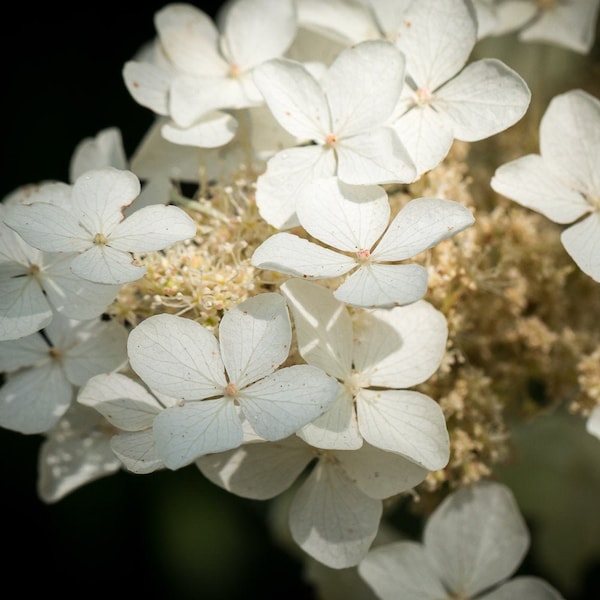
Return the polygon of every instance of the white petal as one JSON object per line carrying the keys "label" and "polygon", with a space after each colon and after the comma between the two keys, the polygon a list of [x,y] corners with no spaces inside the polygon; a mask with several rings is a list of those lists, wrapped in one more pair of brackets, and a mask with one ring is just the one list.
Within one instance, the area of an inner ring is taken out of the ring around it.
{"label": "white petal", "polygon": [[107,421],[119,429],[127,431],[138,431],[151,428],[154,418],[164,407],[143,386],[126,376],[118,373],[106,373],[94,376],[81,388],[77,396],[77,401],[81,404],[93,408],[105,417]]}
{"label": "white petal", "polygon": [[425,87],[433,91],[457,73],[466,63],[476,41],[476,17],[471,6],[461,0],[421,0],[413,2],[406,14],[396,40],[397,45],[407,56],[406,74],[420,87]]}
{"label": "white petal", "polygon": [[413,161],[418,176],[436,167],[447,155],[452,145],[454,139],[452,125],[447,116],[434,110],[430,105],[419,106],[415,105],[393,122],[393,126]]}
{"label": "white petal", "polygon": [[161,134],[168,141],[172,143],[187,146],[206,148],[216,148],[224,145],[231,141],[235,135],[238,127],[237,120],[229,114],[219,111],[213,111],[206,114],[192,125],[186,128],[179,127],[174,123],[165,123],[161,128]]}
{"label": "white petal", "polygon": [[381,502],[364,495],[349,477],[338,465],[321,460],[317,464],[307,479],[296,493],[291,505],[289,518],[291,534],[295,542],[312,557],[329,567],[339,569],[356,565],[366,554],[377,532],[382,512]]}
{"label": "white petal", "polygon": [[0,340],[12,340],[32,334],[46,326],[52,320],[52,310],[38,282],[32,277],[24,273],[24,268],[16,263],[0,263]]}
{"label": "white petal", "polygon": [[320,279],[336,277],[344,274],[356,266],[356,261],[352,258],[322,247],[303,238],[285,232],[275,234],[265,240],[254,252],[251,259],[254,267],[271,270],[306,279]]}
{"label": "white petal", "polygon": [[283,128],[296,137],[312,140],[322,143],[331,131],[329,109],[326,98],[318,82],[303,65],[295,61],[281,58],[267,61],[253,70],[253,79],[263,96],[267,105]]}
{"label": "white petal", "polygon": [[600,406],[596,406],[592,411],[589,416],[586,422],[586,431],[592,435],[600,439]]}
{"label": "white petal", "polygon": [[371,255],[372,259],[378,261],[398,261],[407,259],[415,256],[419,253],[429,249],[446,239],[458,233],[474,223],[474,217],[470,209],[455,201],[435,198],[417,198],[408,202],[398,213],[394,219]]}
{"label": "white petal", "polygon": [[161,250],[173,244],[193,237],[196,233],[196,223],[186,212],[175,206],[168,206],[160,204],[145,207],[136,211],[120,223],[114,230],[110,237],[109,243],[114,249],[131,252],[144,252]]}
{"label": "white petal", "polygon": [[354,334],[354,367],[369,384],[367,385],[401,389],[415,386],[427,380],[438,368],[445,353],[448,333],[446,317],[424,299],[406,306],[375,310],[364,313],[355,323]]}
{"label": "white petal", "polygon": [[110,246],[97,244],[92,246],[87,250],[72,259],[71,268],[74,274],[91,282],[110,285],[127,283],[141,278],[146,273],[146,267],[134,264],[133,256],[129,253],[114,249]]}
{"label": "white petal", "polygon": [[283,54],[290,45],[296,33],[297,28],[295,6],[291,0],[279,0],[276,4],[269,0],[257,0],[249,1],[243,0],[232,4],[227,10],[223,29],[226,49],[231,62],[238,65],[243,71]]}
{"label": "white petal", "polygon": [[142,106],[151,110],[158,115],[169,115],[168,98],[168,92],[172,75],[164,69],[150,63],[134,61],[127,61],[123,68],[122,75],[127,89],[135,101]]}
{"label": "white petal", "polygon": [[512,575],[522,560],[529,546],[529,534],[512,492],[504,485],[492,482],[480,482],[472,489],[462,488],[448,496],[428,519],[424,532],[424,544],[442,579],[452,591],[456,590],[471,597]]}
{"label": "white petal", "polygon": [[4,222],[18,233],[27,243],[36,248],[49,252],[75,252],[84,250],[92,244],[92,237],[80,225],[77,215],[63,207],[44,202],[36,202],[28,205],[23,204],[12,207],[9,214],[5,217]]}
{"label": "white petal", "polygon": [[385,390],[381,391],[361,390],[356,399],[359,428],[364,438],[372,445],[383,450],[397,453],[423,467],[432,471],[445,467],[449,458],[449,443],[444,416],[438,403],[420,392],[401,390]]}
{"label": "white petal", "polygon": [[379,127],[389,118],[401,93],[404,79],[404,55],[390,42],[382,40],[369,40],[349,47],[340,53],[323,78],[323,86],[330,108],[332,133],[344,138]]}
{"label": "white petal", "polygon": [[344,469],[362,491],[370,497],[377,499],[385,499],[410,489],[422,482],[427,475],[428,471],[403,457],[393,453],[380,450],[364,442],[359,451],[335,451],[335,456],[341,463]]}
{"label": "white petal", "polygon": [[178,70],[198,75],[213,75],[220,74],[225,75],[227,71],[227,64],[220,55],[218,51],[218,31],[210,16],[196,7],[186,3],[168,4],[156,12],[154,20],[160,42],[168,57]]}
{"label": "white petal", "polygon": [[48,361],[49,357],[48,353],[49,347],[41,335],[32,334],[15,340],[8,340],[0,342],[0,372],[9,373],[17,370],[23,367],[29,367],[37,364],[41,364]]}
{"label": "white petal", "polygon": [[191,463],[202,455],[219,452],[238,447],[243,441],[242,425],[234,404],[229,398],[219,398],[214,400],[206,400],[191,402],[178,406],[168,408],[159,413],[155,418],[153,428],[158,456],[168,468],[175,470]]}
{"label": "white petal", "polygon": [[457,76],[436,92],[433,104],[435,109],[446,114],[452,119],[455,139],[471,142],[484,139],[509,128],[523,117],[529,105],[531,94],[525,81],[513,70],[497,59],[482,59],[470,64]]}
{"label": "white petal", "polygon": [[555,96],[551,101],[541,120],[540,129],[540,144],[541,154],[556,178],[560,180],[564,185],[593,198],[600,196],[600,100],[585,91],[577,89]]}
{"label": "white petal", "polygon": [[153,472],[164,467],[164,463],[156,454],[156,449],[152,428],[144,431],[128,432],[117,434],[111,438],[111,449],[129,471],[138,474],[145,474]]}
{"label": "white petal", "polygon": [[123,366],[127,360],[126,346],[128,331],[125,327],[116,321],[108,322],[99,321],[93,331],[92,335],[67,349],[63,353],[62,365],[68,380],[76,386],[82,385],[91,377],[98,374],[115,370]]}
{"label": "white petal", "polygon": [[297,215],[303,228],[312,236],[331,247],[348,252],[355,252],[371,248],[383,233],[389,222],[390,208],[386,192],[381,186],[356,186],[345,184],[336,177],[318,178],[302,190],[297,208]]}
{"label": "white petal", "polygon": [[600,282],[600,212],[596,211],[583,220],[569,227],[562,232],[561,237],[561,241],[565,249],[580,269],[595,280]]}
{"label": "white petal", "polygon": [[[37,488],[40,499],[49,504],[60,500],[70,493],[86,484],[119,471],[122,465],[111,449],[109,439],[101,430],[103,418],[93,410],[77,405],[73,405],[41,445],[38,461],[38,475]],[[80,413],[88,416],[81,424]]]}
{"label": "white petal", "polygon": [[134,328],[129,335],[127,346],[131,367],[144,381],[153,390],[173,397],[191,400],[222,394],[227,382],[217,340],[209,331],[197,323],[188,319],[167,314],[162,314],[149,317]]}
{"label": "white petal", "polygon": [[530,154],[504,164],[497,168],[491,180],[490,185],[495,192],[501,194],[525,207],[539,212],[554,222],[562,224],[574,221],[590,210],[590,206],[581,194],[567,186],[556,178],[555,172],[552,168],[541,156]]}
{"label": "white petal", "polygon": [[558,4],[551,7],[551,10],[542,10],[540,17],[519,33],[519,40],[526,41],[540,41],[549,43],[553,45],[558,45],[581,54],[588,54],[592,48],[595,38],[598,9],[600,5],[597,0],[591,0],[563,5]]}
{"label": "white petal", "polygon": [[291,279],[282,284],[280,288],[288,303],[293,315],[299,352],[306,362],[321,368],[329,374],[342,380],[350,376],[352,368],[352,351],[353,341],[352,322],[344,304],[334,298],[330,290],[318,284],[297,279]]}
{"label": "white petal", "polygon": [[279,229],[288,229],[299,224],[295,213],[298,194],[303,187],[317,178],[335,175],[337,166],[337,160],[334,152],[329,147],[309,145],[304,147],[290,148],[279,152],[268,160],[266,172],[259,176],[257,180],[256,201],[261,217],[271,225]]}
{"label": "white petal", "polygon": [[390,307],[396,305],[409,304],[423,297],[427,288],[427,272],[422,266],[415,264],[388,265],[384,264],[370,263],[361,266],[354,272],[347,277],[334,293],[335,298],[350,305],[368,308],[377,307]]}
{"label": "white petal", "polygon": [[308,423],[324,413],[336,399],[339,388],[336,380],[328,376],[320,369],[314,366],[301,364],[281,369],[246,388],[239,395],[238,400],[244,414],[257,434],[268,441],[276,441],[292,434]]}
{"label": "white petal", "polygon": [[85,138],[77,144],[72,156],[69,167],[69,178],[72,183],[81,175],[87,171],[94,169],[110,166],[124,170],[128,167],[120,129],[116,127],[110,127],[99,132],[95,137]]}
{"label": "white petal", "polygon": [[91,240],[96,233],[102,233],[108,236],[117,224],[123,220],[124,216],[122,210],[133,202],[140,193],[140,182],[136,175],[130,171],[122,170],[110,167],[88,171],[80,176],[73,185],[72,196],[73,209],[81,227],[87,231]]}
{"label": "white petal", "polygon": [[66,255],[44,255],[45,266],[41,281],[44,291],[49,301],[57,312],[61,313],[70,318],[84,320],[92,319],[101,315],[116,297],[120,289],[120,285],[102,284],[89,281],[74,274],[71,269],[71,264],[74,258],[72,254]]}
{"label": "white petal", "polygon": [[564,600],[563,596],[554,588],[541,578],[532,576],[519,576],[503,583],[501,586],[481,596],[482,600],[512,600],[516,598],[525,598],[528,600]]}
{"label": "white petal", "polygon": [[360,575],[374,591],[380,600],[398,600],[398,590],[402,590],[402,600],[438,600],[442,598],[448,598],[448,592],[438,577],[429,561],[425,550],[421,544],[413,542],[396,542],[376,547],[370,551],[357,567]]}
{"label": "white petal", "polygon": [[0,427],[26,434],[44,433],[53,427],[59,420],[70,406],[73,396],[73,387],[67,380],[59,366],[52,363],[25,370],[10,377],[0,389]]}
{"label": "white petal", "polygon": [[300,429],[297,433],[299,437],[312,446],[325,449],[356,450],[364,444],[358,428],[358,423],[354,406],[353,396],[345,388],[340,385],[340,390],[334,404],[322,415]]}
{"label": "white petal", "polygon": [[344,182],[356,185],[371,185],[402,182],[406,183],[413,182],[417,178],[414,164],[396,131],[391,127],[382,126],[360,134],[344,138],[335,146],[338,156],[338,166],[337,175]]}
{"label": "white petal", "polygon": [[199,469],[211,482],[239,496],[259,500],[264,500],[272,498],[288,489],[314,457],[313,450],[294,436],[287,439],[275,442],[268,442],[245,444],[239,448],[230,451],[202,456],[195,462]]}
{"label": "white petal", "polygon": [[219,341],[223,360],[229,381],[239,389],[271,373],[288,357],[291,341],[291,324],[284,298],[278,293],[262,293],[239,304],[224,314],[219,326]]}

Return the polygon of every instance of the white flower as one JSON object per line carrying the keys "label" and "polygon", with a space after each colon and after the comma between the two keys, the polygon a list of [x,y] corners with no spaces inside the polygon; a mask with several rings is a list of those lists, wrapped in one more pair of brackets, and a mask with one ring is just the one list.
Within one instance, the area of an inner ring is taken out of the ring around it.
{"label": "white flower", "polygon": [[507,600],[517,598],[531,600],[561,600],[561,595],[544,581],[536,577],[518,577],[508,581],[523,559],[529,546],[529,533],[510,489],[502,484],[482,481],[471,489],[463,488],[453,493],[442,502],[426,522],[422,543],[405,541],[382,545],[370,551],[358,566],[358,572],[374,591],[380,600],[436,600],[458,598],[477,598],[481,600]]}
{"label": "white flower", "polygon": [[159,399],[150,393],[139,383],[121,373],[103,373],[93,377],[78,391],[77,403],[94,409],[102,415],[113,428],[110,445],[114,453],[129,471],[140,474],[147,474],[165,466],[157,455],[152,428],[155,416],[167,406],[172,405],[176,402],[164,396]]}
{"label": "white flower", "polygon": [[289,515],[289,523],[292,537],[303,550],[325,565],[338,569],[354,566],[364,557],[377,533],[382,513],[382,500],[412,488],[425,478],[427,471],[400,456],[382,451],[365,444],[358,451],[316,450],[295,436],[277,442],[245,444],[238,449],[201,457],[195,463],[207,478],[224,489],[243,497],[261,500],[272,498],[288,489],[312,461],[316,461],[310,468],[310,473],[294,494]]}
{"label": "white flower", "polygon": [[475,61],[465,66],[477,39],[477,23],[471,4],[462,0],[421,0],[413,3],[405,16],[396,44],[406,55],[406,83],[401,98],[391,122],[415,163],[419,175],[437,166],[449,151],[454,139],[470,142],[484,139],[505,130],[523,117],[529,105],[531,94],[525,81],[514,71],[498,59],[484,59]]}
{"label": "white flower", "polygon": [[104,418],[97,412],[74,403],[70,407],[57,424],[46,433],[46,438],[41,446],[38,461],[38,476],[37,487],[39,496],[45,503],[54,503],[86,484],[119,471],[122,465],[111,449],[110,438],[113,433]]}
{"label": "white flower", "polygon": [[487,25],[486,35],[499,35],[518,30],[518,40],[525,42],[543,42],[563,47],[581,54],[587,54],[591,49],[595,39],[598,11],[600,4],[599,0],[516,0],[488,2],[477,0],[476,7],[481,11],[479,5],[488,4],[484,9],[491,13],[488,18],[493,21]]}
{"label": "white flower", "polygon": [[123,74],[128,90],[139,103],[152,109],[159,115],[171,116],[173,123],[162,126],[162,134],[171,142],[188,145],[214,147],[227,143],[235,133],[237,124],[233,117],[216,109],[238,109],[261,104],[263,100],[252,79],[252,69],[265,61],[282,55],[292,42],[296,32],[295,6],[291,0],[281,0],[274,4],[271,0],[234,0],[219,16],[219,30],[207,14],[190,4],[180,3],[169,4],[155,14],[155,22],[158,38],[153,55],[126,63]]}
{"label": "white flower", "polygon": [[93,137],[84,138],[78,143],[73,152],[69,166],[69,180],[72,184],[87,171],[107,167],[113,167],[120,170],[127,170],[127,162],[121,132],[117,127],[110,127],[100,131]]}
{"label": "white flower", "polygon": [[[30,246],[14,231],[0,221],[0,340],[8,340],[27,336],[47,326],[51,321],[55,311],[71,318],[86,320],[100,316],[116,296],[120,286],[90,282],[74,274],[69,267],[75,255],[65,254],[45,253]],[[27,198],[38,186],[25,186],[12,193],[0,206],[0,219],[4,217],[19,198]]]}
{"label": "white flower", "polygon": [[190,463],[203,454],[235,448],[243,442],[242,416],[246,418],[256,433],[263,438],[272,441],[288,436],[329,408],[337,393],[337,383],[319,368],[307,365],[297,365],[276,370],[288,356],[291,339],[291,326],[284,298],[277,293],[266,293],[246,300],[224,315],[219,326],[219,341],[205,328],[191,320],[166,314],[152,316],[141,323],[130,334],[128,344],[130,364],[152,391],[178,399],[179,403],[160,412],[154,419],[154,432],[158,454],[168,468],[176,469]]}
{"label": "white flower", "polygon": [[6,373],[6,381],[0,389],[0,426],[27,434],[44,432],[54,427],[72,403],[75,387],[83,385],[91,377],[97,374],[118,369],[127,361],[126,348],[127,330],[117,322],[89,321],[72,321],[56,313],[45,330],[17,340],[0,342],[0,372]]}
{"label": "white flower", "polygon": [[147,268],[133,264],[133,254],[163,249],[176,242],[195,236],[196,226],[191,217],[177,207],[161,205],[147,206],[124,218],[122,210],[136,199],[140,191],[140,182],[133,173],[108,167],[85,172],[71,187],[61,183],[45,185],[25,203],[13,208],[5,219],[5,223],[19,233],[23,239],[34,247],[49,252],[64,252],[77,253],[70,266],[74,274],[93,282],[111,284],[121,284],[138,279],[144,275]]}
{"label": "white flower", "polygon": [[574,223],[562,232],[561,239],[564,248],[581,270],[596,281],[600,281],[600,101],[583,90],[572,90],[553,97],[542,118],[540,126],[540,154],[529,154],[498,167],[491,181],[491,185],[494,190],[524,206],[540,213],[552,221],[561,224]]}
{"label": "white flower", "polygon": [[473,224],[474,218],[470,210],[455,201],[431,198],[414,199],[404,206],[390,223],[390,206],[384,189],[378,186],[358,186],[346,185],[335,177],[319,179],[306,186],[298,198],[297,217],[304,229],[317,240],[331,247],[326,248],[295,235],[285,232],[275,234],[262,243],[253,253],[252,264],[258,268],[269,269],[305,279],[327,279],[349,274],[333,294],[339,300],[352,305],[364,307],[379,307],[408,304],[422,297],[427,289],[427,270],[418,264],[393,264],[415,256]]}
{"label": "white flower", "polygon": [[425,381],[437,370],[446,350],[447,328],[445,316],[423,300],[404,307],[366,311],[359,315],[354,324],[346,307],[334,298],[330,290],[317,284],[295,279],[284,283],[281,287],[293,314],[300,355],[310,364],[320,368],[340,382],[336,401],[326,413],[301,429],[297,434],[314,447],[348,450],[361,447],[364,440],[374,447],[398,454],[428,470],[441,469],[448,463],[449,443],[444,416],[438,403],[424,394],[408,389]]}
{"label": "white flower", "polygon": [[361,185],[412,181],[416,178],[414,168],[400,140],[391,127],[385,125],[400,97],[404,71],[404,57],[391,43],[383,41],[368,41],[346,49],[339,55],[319,81],[301,63],[288,59],[273,59],[254,69],[254,79],[275,117],[284,128],[294,136],[315,143],[282,150],[268,160],[266,172],[257,179],[256,201],[262,217],[270,224],[282,230],[298,224],[295,214],[298,194],[305,185],[318,177],[336,176],[346,183]]}

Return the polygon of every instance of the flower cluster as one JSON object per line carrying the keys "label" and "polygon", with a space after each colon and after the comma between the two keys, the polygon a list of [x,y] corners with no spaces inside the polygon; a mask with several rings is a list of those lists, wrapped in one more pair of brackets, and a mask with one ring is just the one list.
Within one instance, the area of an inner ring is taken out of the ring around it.
{"label": "flower cluster", "polygon": [[[587,432],[600,439],[600,335],[594,315],[577,308],[600,301],[600,100],[581,88],[555,96],[542,118],[539,133],[540,152],[489,165],[469,152],[473,144],[493,144],[499,133],[518,136],[517,124],[526,116],[532,96],[526,80],[498,57],[470,59],[478,40],[517,31],[520,42],[543,40],[585,54],[591,47],[599,2],[506,2],[491,0],[331,0],[230,0],[216,21],[191,3],[168,4],[155,14],[156,38],[123,64],[123,82],[133,99],[156,116],[154,124],[131,158],[125,155],[119,130],[111,127],[80,143],[71,158],[70,181],[22,185],[0,205],[0,426],[23,434],[44,434],[37,491],[44,502],[54,503],[94,480],[123,470],[140,475],[192,466],[214,484],[240,497],[266,500],[292,493],[287,522],[291,539],[307,559],[336,571],[352,569],[378,598],[448,598],[562,597],[540,578],[519,577],[508,581],[528,549],[529,535],[510,489],[494,480],[496,465],[509,463],[511,424],[563,403],[587,419]],[[387,515],[408,498],[426,521],[423,544],[406,540],[387,545],[377,543]],[[532,381],[548,381],[554,393],[531,394]],[[571,297],[548,304],[556,289],[572,290]],[[559,235],[549,222],[572,225]]]}

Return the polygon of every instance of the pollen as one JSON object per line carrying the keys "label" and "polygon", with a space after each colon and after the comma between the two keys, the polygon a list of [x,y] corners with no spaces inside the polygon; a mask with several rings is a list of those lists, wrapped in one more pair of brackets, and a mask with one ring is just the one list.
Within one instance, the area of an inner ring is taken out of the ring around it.
{"label": "pollen", "polygon": [[108,240],[104,234],[100,233],[96,233],[94,236],[93,241],[94,245],[106,245],[108,241]]}

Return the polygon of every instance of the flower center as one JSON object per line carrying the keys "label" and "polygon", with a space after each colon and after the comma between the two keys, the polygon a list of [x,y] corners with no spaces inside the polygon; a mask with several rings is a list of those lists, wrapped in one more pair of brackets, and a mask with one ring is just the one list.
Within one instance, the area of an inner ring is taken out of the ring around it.
{"label": "flower center", "polygon": [[336,135],[336,134],[332,133],[328,134],[325,140],[325,144],[328,146],[333,147],[337,144],[338,139]]}
{"label": "flower center", "polygon": [[228,74],[230,78],[239,78],[242,72],[240,66],[236,64],[232,64],[229,69],[229,73]]}
{"label": "flower center", "polygon": [[369,262],[370,256],[370,250],[368,249],[361,249],[356,252],[356,257],[358,262],[361,263],[365,263]]}
{"label": "flower center", "polygon": [[228,383],[224,390],[224,396],[232,398],[236,398],[239,392],[237,388],[232,382]]}
{"label": "flower center", "polygon": [[539,9],[542,10],[549,10],[555,8],[558,4],[558,0],[537,0],[537,4]]}
{"label": "flower center", "polygon": [[96,233],[93,239],[93,243],[96,245],[106,245],[108,241],[108,239],[101,233]]}
{"label": "flower center", "polygon": [[420,106],[424,106],[430,103],[432,99],[432,94],[428,88],[424,87],[420,87],[414,92],[413,99],[414,103]]}

